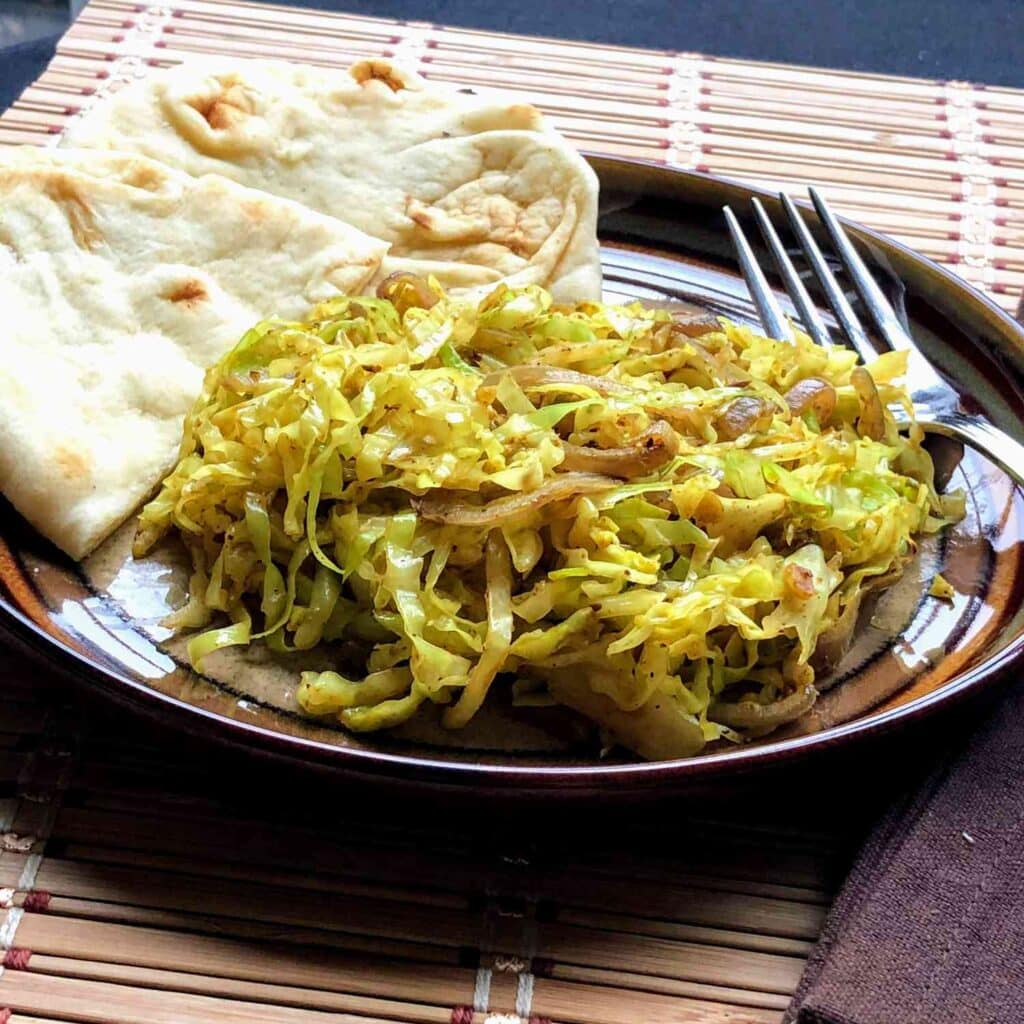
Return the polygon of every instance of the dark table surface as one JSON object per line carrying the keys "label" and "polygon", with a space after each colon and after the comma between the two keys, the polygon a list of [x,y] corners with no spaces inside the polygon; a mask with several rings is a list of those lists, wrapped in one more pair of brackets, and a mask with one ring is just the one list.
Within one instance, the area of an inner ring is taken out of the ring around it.
{"label": "dark table surface", "polygon": [[[969,80],[1024,87],[1024,0],[592,0],[586,4],[553,3],[548,0],[520,0],[516,4],[475,0],[275,0],[281,3],[383,17],[420,20],[527,35],[542,35],[636,46],[693,51],[716,55],[905,75]],[[5,109],[28,83],[42,71],[67,20],[67,0],[0,0],[0,109]]]}

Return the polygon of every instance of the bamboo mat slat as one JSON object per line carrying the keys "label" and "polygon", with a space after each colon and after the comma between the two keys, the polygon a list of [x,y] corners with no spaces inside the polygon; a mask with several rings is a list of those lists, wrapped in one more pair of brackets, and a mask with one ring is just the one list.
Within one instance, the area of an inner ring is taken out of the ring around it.
{"label": "bamboo mat slat", "polygon": [[0,144],[54,144],[70,117],[152,68],[208,52],[302,60],[337,69],[360,57],[384,55],[405,61],[429,78],[465,86],[486,85],[520,92],[546,111],[558,128],[587,150],[678,165],[741,178],[773,188],[799,189],[812,183],[822,186],[839,208],[944,263],[1012,310],[1023,282],[1024,234],[1018,226],[1024,183],[1024,93],[1018,90],[729,60],[700,55],[507,36],[439,26],[221,0],[172,0],[165,4],[92,0],[60,45],[54,63],[0,120]]}
{"label": "bamboo mat slat", "polygon": [[627,829],[606,831],[596,819],[568,831],[551,828],[551,815],[509,833],[505,817],[459,813],[443,804],[424,812],[415,801],[342,800],[334,787],[322,792],[265,768],[232,778],[231,759],[214,752],[183,752],[175,737],[152,736],[135,722],[98,708],[87,713],[31,686],[23,665],[0,653],[0,672],[9,681],[0,720],[0,1018],[7,1021],[208,1024],[236,1022],[393,1024],[632,1024],[638,1021],[775,1024],[789,1000],[848,856],[854,830],[800,816],[711,814],[706,807],[670,816],[637,814]]}
{"label": "bamboo mat slat", "polygon": [[[602,830],[600,820],[571,831],[533,822],[509,831],[500,817],[327,796],[259,774],[254,792],[242,789],[228,759],[207,752],[183,754],[176,744],[107,713],[80,714],[0,651],[5,688],[0,715],[0,1022],[138,1024],[346,1024],[776,1024],[788,1001],[852,850],[859,818],[824,815],[816,825],[780,809],[635,815],[625,832]],[[224,0],[93,0],[60,44],[51,66],[0,119],[0,144],[54,145],[68,120],[147,71],[202,52],[290,58],[340,68],[363,56],[394,56],[436,81],[506,88],[527,96],[583,149],[676,164],[788,189],[820,184],[841,210],[938,259],[1012,309],[1024,284],[1024,92],[955,82],[922,81],[548,40]]]}

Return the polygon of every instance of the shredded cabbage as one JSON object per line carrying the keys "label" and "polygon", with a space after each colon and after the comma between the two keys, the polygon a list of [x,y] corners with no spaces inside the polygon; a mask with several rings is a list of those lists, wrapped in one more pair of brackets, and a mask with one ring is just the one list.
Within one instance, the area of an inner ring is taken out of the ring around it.
{"label": "shredded cabbage", "polygon": [[[863,591],[879,578],[893,579],[914,551],[916,534],[934,532],[959,515],[955,499],[939,497],[918,427],[901,435],[887,410],[880,430],[875,402],[909,404],[898,379],[906,357],[890,352],[868,368],[874,389],[854,374],[856,355],[845,348],[818,348],[804,334],[785,344],[728,321],[697,339],[678,328],[669,311],[586,302],[558,306],[543,289],[499,287],[478,305],[445,295],[431,280],[403,293],[429,296],[429,306],[377,298],[336,298],[315,308],[304,322],[267,321],[254,328],[206,375],[203,391],[186,421],[179,462],[141,514],[134,553],[143,555],[170,530],[181,536],[193,559],[190,598],[175,624],[196,630],[188,649],[195,665],[221,648],[264,638],[272,650],[302,650],[326,643],[362,652],[355,671],[303,673],[297,701],[308,714],[334,716],[354,731],[392,728],[429,703],[442,705],[444,724],[458,729],[473,717],[497,682],[523,706],[562,703],[593,719],[613,739],[648,757],[688,756],[714,740],[742,741],[805,712],[814,701],[815,649],[820,637],[851,626]],[[579,450],[605,449],[601,474],[573,472],[561,464]],[[812,392],[825,421],[796,401]]]}

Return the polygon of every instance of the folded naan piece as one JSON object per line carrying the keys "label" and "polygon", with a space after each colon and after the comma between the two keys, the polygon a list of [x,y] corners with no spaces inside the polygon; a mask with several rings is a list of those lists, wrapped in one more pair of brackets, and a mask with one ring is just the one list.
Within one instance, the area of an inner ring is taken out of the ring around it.
{"label": "folded naan piece", "polygon": [[392,244],[384,272],[400,268],[434,274],[447,288],[483,290],[506,278],[513,285],[540,284],[564,301],[600,297],[600,267],[596,228],[598,185],[593,171],[567,141],[547,125],[539,111],[526,103],[436,85],[384,60],[361,61],[344,72],[286,63],[215,57],[154,72],[91,109],[65,132],[65,145],[137,151],[194,175],[212,172],[300,202],[345,221]]}
{"label": "folded naan piece", "polygon": [[359,293],[378,270],[387,244],[301,205],[213,175],[195,178],[136,155],[27,148],[0,152],[0,489],[32,524],[74,558],[81,558],[131,514],[175,463],[184,415],[200,390],[204,372],[261,317],[301,317],[315,303],[340,292]]}

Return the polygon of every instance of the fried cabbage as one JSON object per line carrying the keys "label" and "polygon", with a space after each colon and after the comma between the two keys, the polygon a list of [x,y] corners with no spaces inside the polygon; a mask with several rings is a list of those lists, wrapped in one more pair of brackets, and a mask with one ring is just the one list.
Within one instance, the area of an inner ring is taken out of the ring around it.
{"label": "fried cabbage", "polygon": [[894,577],[915,550],[915,534],[935,532],[959,515],[956,499],[939,497],[919,427],[900,434],[888,406],[912,407],[898,380],[905,368],[904,353],[888,353],[864,369],[845,347],[823,349],[801,334],[790,344],[725,320],[697,338],[667,310],[589,302],[558,306],[542,289],[500,287],[478,305],[445,295],[434,281],[390,281],[378,297],[336,298],[313,309],[305,322],[266,321],[253,328],[206,376],[203,391],[186,421],[179,462],[141,514],[134,550],[141,557],[170,530],[182,537],[193,563],[189,600],[171,624],[197,632],[188,645],[194,666],[218,649],[262,639],[277,652],[324,645],[359,656],[358,670],[303,672],[297,702],[310,715],[334,717],[355,732],[389,728],[435,703],[449,728],[465,726],[496,682],[521,706],[565,705],[595,721],[604,737],[651,759],[692,755],[714,740],[741,742],[804,714],[815,702],[815,651],[821,639],[851,628],[865,589]]}

